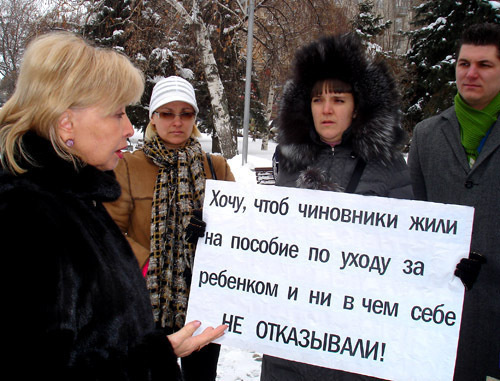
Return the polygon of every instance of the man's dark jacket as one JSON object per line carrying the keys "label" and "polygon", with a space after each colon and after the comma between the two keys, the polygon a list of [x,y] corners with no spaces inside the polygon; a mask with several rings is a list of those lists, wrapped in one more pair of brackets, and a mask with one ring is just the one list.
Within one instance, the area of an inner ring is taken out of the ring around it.
{"label": "man's dark jacket", "polygon": [[456,381],[483,381],[489,376],[500,379],[500,118],[496,121],[473,167],[471,169],[460,138],[460,126],[453,106],[440,114],[421,122],[415,127],[409,157],[409,163],[415,197],[422,200],[445,203],[471,206],[475,207],[471,250],[481,253],[488,262],[482,266],[477,280],[472,289],[465,294],[454,379]]}

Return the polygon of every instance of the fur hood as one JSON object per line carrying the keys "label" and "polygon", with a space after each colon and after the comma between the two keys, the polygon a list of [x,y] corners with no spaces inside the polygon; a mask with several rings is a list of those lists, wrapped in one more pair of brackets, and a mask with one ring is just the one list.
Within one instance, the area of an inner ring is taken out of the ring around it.
{"label": "fur hood", "polygon": [[315,130],[311,110],[311,92],[315,83],[320,80],[336,78],[352,85],[356,106],[356,117],[342,138],[342,145],[349,144],[354,154],[359,156],[366,161],[379,160],[386,163],[391,161],[401,148],[405,140],[405,135],[400,125],[400,104],[395,82],[384,62],[372,61],[366,57],[365,50],[356,36],[352,34],[343,35],[324,37],[300,49],[296,54],[291,77],[285,86],[280,106],[278,121],[279,140],[281,154],[284,159],[281,163],[290,169],[307,167],[325,146],[320,140]]}

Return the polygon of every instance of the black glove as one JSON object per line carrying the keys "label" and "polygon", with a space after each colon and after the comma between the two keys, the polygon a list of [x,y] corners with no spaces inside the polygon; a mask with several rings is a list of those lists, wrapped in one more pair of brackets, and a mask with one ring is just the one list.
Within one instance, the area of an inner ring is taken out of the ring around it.
{"label": "black glove", "polygon": [[482,264],[486,263],[486,258],[480,254],[475,252],[470,252],[469,258],[462,258],[460,262],[458,263],[454,272],[455,276],[459,277],[464,285],[466,290],[471,290],[479,274],[480,269]]}
{"label": "black glove", "polygon": [[185,238],[187,242],[193,244],[197,243],[198,238],[204,236],[206,228],[206,223],[202,219],[202,209],[195,209],[188,225],[186,228]]}

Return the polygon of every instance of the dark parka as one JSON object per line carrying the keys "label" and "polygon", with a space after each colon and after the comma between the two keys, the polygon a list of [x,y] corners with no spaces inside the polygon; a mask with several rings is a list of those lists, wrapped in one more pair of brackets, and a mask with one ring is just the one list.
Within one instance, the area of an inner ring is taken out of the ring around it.
{"label": "dark parka", "polygon": [[[364,160],[366,164],[354,193],[365,195],[412,199],[412,193],[409,172],[400,150],[404,142],[405,136],[400,126],[398,95],[394,81],[383,63],[370,62],[365,58],[364,49],[352,34],[333,37],[326,37],[299,50],[296,55],[291,79],[286,85],[281,103],[278,122],[278,136],[279,140],[277,185],[337,191],[345,190],[360,159]],[[355,102],[355,117],[350,127],[344,132],[341,143],[333,149],[321,141],[315,129],[311,109],[311,91],[317,81],[332,78],[338,79],[352,85]],[[261,380],[308,380],[361,380],[372,379],[365,376],[303,364],[265,356],[263,362]]]}
{"label": "dark parka", "polygon": [[[296,186],[314,189],[333,189],[337,186],[345,189],[351,177],[357,162],[361,159],[365,161],[366,165],[355,193],[366,195],[401,198],[411,198],[412,194],[409,173],[405,162],[400,150],[405,141],[405,135],[400,126],[399,99],[394,80],[383,63],[370,62],[365,59],[362,47],[352,35],[345,35],[335,38],[326,38],[301,50],[297,54],[292,78],[286,85],[281,103],[278,123],[279,157],[277,185]],[[321,140],[315,130],[311,110],[311,90],[317,81],[334,77],[352,85],[355,102],[355,118],[342,137],[342,142],[333,149]]]}
{"label": "dark parka", "polygon": [[3,358],[14,379],[87,380],[177,380],[179,376],[175,355],[167,338],[155,331],[148,292],[133,253],[123,235],[104,208],[101,202],[117,199],[121,190],[111,171],[103,173],[90,165],[77,172],[72,164],[56,155],[49,141],[29,132],[22,138],[25,151],[31,154],[37,165],[23,163],[26,173],[16,176],[4,172],[0,173],[0,239],[4,261],[2,289],[4,318],[2,344],[6,350]]}
{"label": "dark parka", "polygon": [[421,122],[415,127],[408,162],[410,167],[413,185],[416,198],[427,201],[473,206],[475,208],[471,249],[480,253],[487,259],[487,263],[483,265],[473,288],[465,293],[454,380],[459,381],[484,381],[488,375],[500,380],[500,143],[500,118],[496,121],[473,167],[469,167],[468,160],[460,138],[460,128],[454,106],[440,114]]}

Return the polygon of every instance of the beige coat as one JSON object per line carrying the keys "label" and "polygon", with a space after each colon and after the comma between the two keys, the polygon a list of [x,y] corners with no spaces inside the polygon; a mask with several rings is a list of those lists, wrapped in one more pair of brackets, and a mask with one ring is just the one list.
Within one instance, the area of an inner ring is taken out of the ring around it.
{"label": "beige coat", "polygon": [[[125,153],[124,157],[119,163],[115,170],[116,177],[122,188],[122,193],[119,199],[111,203],[104,204],[111,216],[125,234],[133,250],[141,268],[146,264],[150,254],[150,233],[153,193],[159,168],[146,157],[142,150],[138,150],[132,153]],[[211,155],[212,162],[218,180],[235,181],[234,177],[226,160],[221,155]],[[204,166],[206,179],[212,178],[206,154],[204,152]]]}

